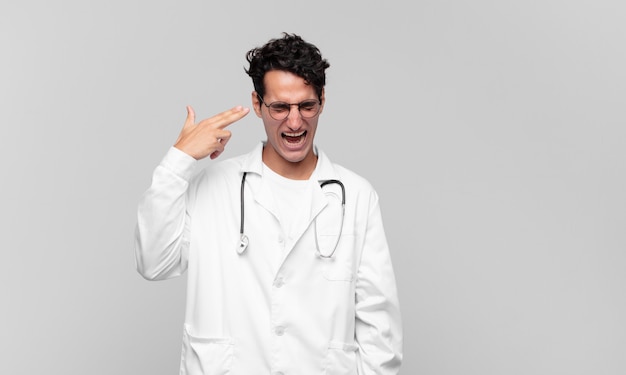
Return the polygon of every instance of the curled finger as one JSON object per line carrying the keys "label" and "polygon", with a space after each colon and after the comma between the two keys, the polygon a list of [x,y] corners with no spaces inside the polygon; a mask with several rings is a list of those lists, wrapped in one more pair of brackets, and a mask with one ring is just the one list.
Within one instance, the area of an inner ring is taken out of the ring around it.
{"label": "curled finger", "polygon": [[232,133],[229,131],[227,130],[223,130],[219,133],[218,137],[218,141],[224,148],[232,136]]}

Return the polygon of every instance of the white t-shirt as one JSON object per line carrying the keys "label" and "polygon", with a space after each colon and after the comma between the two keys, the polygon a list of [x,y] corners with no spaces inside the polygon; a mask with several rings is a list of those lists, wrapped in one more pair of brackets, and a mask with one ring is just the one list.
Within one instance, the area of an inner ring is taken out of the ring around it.
{"label": "white t-shirt", "polygon": [[263,174],[264,178],[268,178],[271,184],[275,202],[278,212],[278,217],[283,233],[287,247],[291,246],[297,237],[305,228],[309,221],[311,206],[311,184],[309,180],[295,180],[284,177],[273,171],[263,163]]}

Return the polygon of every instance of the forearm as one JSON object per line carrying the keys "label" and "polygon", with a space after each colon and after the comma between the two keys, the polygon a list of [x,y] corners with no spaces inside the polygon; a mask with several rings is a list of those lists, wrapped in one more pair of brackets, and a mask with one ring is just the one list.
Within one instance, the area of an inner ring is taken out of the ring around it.
{"label": "forearm", "polygon": [[135,236],[135,251],[137,270],[144,278],[152,280],[165,279],[180,275],[186,268],[188,241],[187,233],[189,220],[187,210],[187,191],[195,163],[194,159],[172,147],[154,172],[151,186],[143,195],[138,206],[136,231]]}
{"label": "forearm", "polygon": [[368,219],[367,232],[361,262],[359,267],[356,291],[356,340],[359,346],[361,375],[394,375],[398,373],[402,362],[402,324],[394,272],[384,232],[381,214],[376,201]]}

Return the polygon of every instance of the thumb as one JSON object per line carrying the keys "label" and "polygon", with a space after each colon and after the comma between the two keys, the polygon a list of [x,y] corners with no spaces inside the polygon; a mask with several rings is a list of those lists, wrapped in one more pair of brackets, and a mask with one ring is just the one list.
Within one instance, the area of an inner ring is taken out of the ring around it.
{"label": "thumb", "polygon": [[185,121],[184,126],[186,128],[195,125],[195,113],[192,107],[188,105],[186,108],[187,110],[187,117]]}

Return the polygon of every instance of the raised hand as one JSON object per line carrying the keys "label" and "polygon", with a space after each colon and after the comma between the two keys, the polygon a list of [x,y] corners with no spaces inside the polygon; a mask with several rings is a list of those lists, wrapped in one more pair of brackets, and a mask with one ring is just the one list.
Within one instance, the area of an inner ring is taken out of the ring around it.
{"label": "raised hand", "polygon": [[202,159],[209,155],[212,160],[216,158],[223,152],[226,145],[231,137],[231,131],[224,129],[231,124],[241,119],[249,113],[249,108],[238,106],[209,118],[202,120],[196,124],[195,121],[195,112],[191,106],[187,106],[187,117],[179,136],[174,146],[175,147],[198,160]]}

